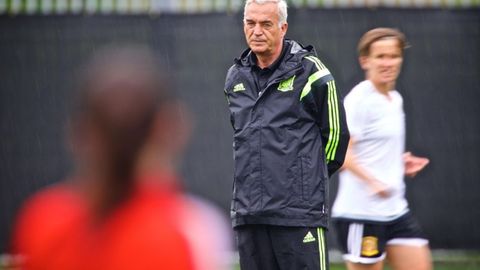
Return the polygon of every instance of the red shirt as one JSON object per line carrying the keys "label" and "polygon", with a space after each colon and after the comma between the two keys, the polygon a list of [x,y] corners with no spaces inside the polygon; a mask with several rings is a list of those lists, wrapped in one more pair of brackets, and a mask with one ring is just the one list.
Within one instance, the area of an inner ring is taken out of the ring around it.
{"label": "red shirt", "polygon": [[138,186],[129,199],[123,203],[99,224],[94,224],[85,201],[77,192],[67,185],[59,185],[42,191],[29,199],[20,213],[13,240],[14,252],[25,256],[24,269],[72,270],[97,269],[107,270],[136,269],[194,269],[191,251],[186,238],[179,225],[181,217],[185,212],[185,206],[186,202],[176,188],[170,185],[159,184],[162,179]]}

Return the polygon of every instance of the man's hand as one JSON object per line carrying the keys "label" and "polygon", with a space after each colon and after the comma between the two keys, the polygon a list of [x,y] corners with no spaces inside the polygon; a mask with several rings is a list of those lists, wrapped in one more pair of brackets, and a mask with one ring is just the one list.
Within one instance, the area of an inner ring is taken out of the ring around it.
{"label": "man's hand", "polygon": [[407,152],[403,154],[403,155],[405,167],[405,174],[409,177],[413,177],[420,171],[429,163],[429,159],[428,158],[420,157],[415,156],[410,153],[412,152]]}

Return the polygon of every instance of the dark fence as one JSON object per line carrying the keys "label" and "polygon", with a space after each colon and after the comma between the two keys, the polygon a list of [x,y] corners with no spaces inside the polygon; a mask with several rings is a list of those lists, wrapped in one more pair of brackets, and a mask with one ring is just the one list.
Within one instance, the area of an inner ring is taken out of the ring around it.
{"label": "dark fence", "polygon": [[[87,16],[83,15],[47,16],[0,16],[0,253],[6,251],[13,218],[22,200],[40,188],[59,181],[66,176],[71,166],[64,142],[64,126],[73,71],[90,53],[105,44],[125,42],[139,42],[148,44],[162,56],[167,67],[174,75],[178,91],[188,104],[195,118],[194,136],[185,156],[182,171],[188,189],[213,201],[228,213],[232,182],[231,130],[223,92],[223,83],[226,70],[245,45],[240,14],[205,14],[201,15],[123,16]],[[404,67],[397,87],[404,96],[408,125],[408,149],[431,158],[431,165],[414,180],[408,180],[408,196],[412,209],[430,237],[432,248],[480,249],[480,164],[480,105],[480,10],[356,9],[326,10],[291,9],[290,13],[288,37],[316,46],[319,55],[334,74],[339,88],[345,94],[363,76],[357,63],[355,49],[357,41],[363,32],[377,26],[397,27],[405,32],[412,46],[406,53]],[[336,186],[336,179],[332,179],[332,199]]]}
{"label": "dark fence", "polygon": [[[245,0],[87,0],[2,0],[0,3],[0,14],[9,14],[13,15],[24,14],[31,15],[35,14],[40,15],[50,15],[55,14],[60,15],[71,14],[149,14],[184,13],[237,12],[243,8]],[[289,7],[302,8],[377,8],[381,7],[392,8],[451,8],[455,9],[476,8],[480,7],[480,0],[358,0],[354,1],[348,0],[286,0]]]}

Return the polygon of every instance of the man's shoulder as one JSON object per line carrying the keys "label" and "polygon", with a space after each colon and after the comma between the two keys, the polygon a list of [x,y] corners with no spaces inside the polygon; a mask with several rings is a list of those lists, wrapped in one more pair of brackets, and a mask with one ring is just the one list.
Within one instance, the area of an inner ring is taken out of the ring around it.
{"label": "man's shoulder", "polygon": [[368,104],[370,99],[372,90],[372,86],[370,85],[369,81],[366,80],[359,83],[352,88],[345,97],[344,100],[345,107],[358,106],[361,104]]}
{"label": "man's shoulder", "polygon": [[245,90],[245,84],[244,86],[245,81],[251,80],[250,76],[247,72],[243,72],[243,75],[240,75],[242,69],[246,68],[242,66],[237,64],[233,64],[228,70],[226,75],[224,87],[224,92],[227,93],[232,91],[235,92]]}
{"label": "man's shoulder", "polygon": [[304,46],[299,43],[295,41],[291,41],[291,47],[290,52],[295,55],[298,60],[301,61],[304,66],[308,70],[312,69],[312,72],[323,70],[322,71],[328,72],[328,68],[318,56],[314,47],[310,45]]}
{"label": "man's shoulder", "polygon": [[319,80],[317,83],[318,85],[318,82],[322,82],[322,84],[324,84],[330,81],[334,80],[334,78],[330,71],[327,67],[316,55],[317,54],[306,54],[302,59],[302,66],[303,64],[305,74],[308,74],[312,79]]}
{"label": "man's shoulder", "polygon": [[373,90],[372,87],[371,83],[367,80],[363,80],[365,81],[360,82],[354,86],[351,90],[346,96],[355,97],[363,96],[367,94]]}
{"label": "man's shoulder", "polygon": [[239,73],[241,68],[242,68],[240,64],[235,63],[229,67],[226,74],[226,79],[225,83],[228,84],[229,81],[235,80],[236,77],[237,79],[238,73]]}
{"label": "man's shoulder", "polygon": [[323,70],[328,71],[328,70],[327,66],[323,63],[317,55],[313,54],[306,54],[306,55],[302,57],[302,59],[303,63],[307,66],[310,66],[314,68],[319,71],[319,70]]}

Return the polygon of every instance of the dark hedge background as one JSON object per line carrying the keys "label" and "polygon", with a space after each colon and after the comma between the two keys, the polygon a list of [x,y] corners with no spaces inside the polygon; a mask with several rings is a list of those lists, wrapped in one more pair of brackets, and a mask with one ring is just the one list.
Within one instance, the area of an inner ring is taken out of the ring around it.
{"label": "dark hedge background", "polygon": [[[169,70],[173,73],[179,94],[184,98],[195,118],[194,136],[185,156],[182,171],[188,190],[211,200],[228,214],[232,181],[231,129],[223,92],[224,76],[234,57],[240,54],[245,45],[242,29],[242,14],[206,14],[202,15],[122,16],[0,16],[0,253],[6,251],[13,218],[22,201],[39,188],[59,181],[66,176],[71,166],[64,144],[64,127],[72,76],[75,69],[92,51],[106,44],[128,42],[148,43],[158,53]],[[354,9],[322,10],[290,9],[288,37],[315,46],[320,57],[335,76],[338,87],[343,94],[364,77],[356,61],[356,44],[362,33],[371,28],[380,26],[395,27],[405,32],[412,46],[406,52],[403,70],[397,87],[404,97],[408,131],[407,138],[408,149],[418,154],[430,157],[431,163],[426,170],[408,183],[408,197],[413,211],[430,237],[432,248],[480,249],[480,168],[479,164],[480,138],[480,10]],[[333,178],[331,192],[332,200],[336,190],[336,178]]]}

